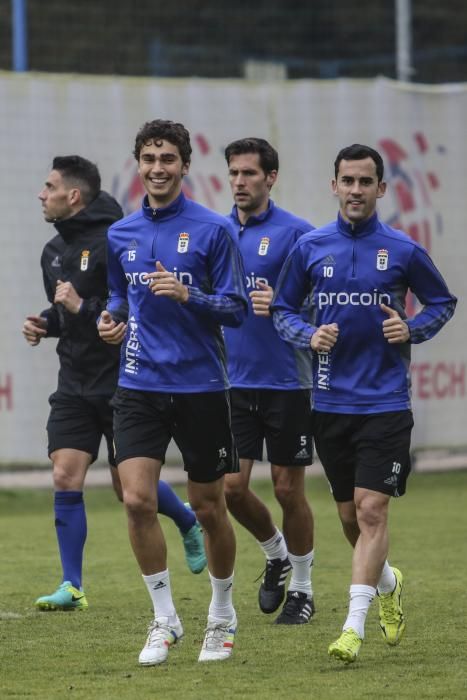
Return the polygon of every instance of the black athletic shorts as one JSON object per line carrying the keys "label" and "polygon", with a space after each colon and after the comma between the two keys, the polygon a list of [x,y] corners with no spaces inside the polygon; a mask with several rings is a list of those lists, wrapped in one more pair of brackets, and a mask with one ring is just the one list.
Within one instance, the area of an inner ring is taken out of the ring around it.
{"label": "black athletic shorts", "polygon": [[164,462],[167,448],[172,437],[183,456],[184,467],[193,482],[207,483],[217,480],[225,474],[238,471],[238,458],[231,430],[229,392],[178,393],[146,392],[118,387],[112,403],[114,410],[114,425],[116,456],[117,464],[129,459],[139,457],[147,457]]}
{"label": "black athletic shorts", "polygon": [[292,390],[244,389],[235,388],[231,390],[232,414],[232,427],[240,459],[263,460],[263,442],[266,442],[267,459],[272,464],[280,466],[304,466],[312,464],[313,458],[310,397],[310,390]]}
{"label": "black athletic shorts", "polygon": [[47,423],[48,443],[48,455],[59,449],[75,449],[92,454],[92,463],[97,459],[102,436],[106,438],[109,464],[115,466],[113,442],[112,408],[110,404],[111,396],[81,396],[65,394],[57,391],[48,398],[51,409]]}
{"label": "black athletic shorts", "polygon": [[413,418],[411,410],[401,411],[365,415],[359,414],[341,414],[313,411],[313,429],[316,451],[321,461],[335,500],[339,502],[353,501],[354,497],[354,488],[358,487],[376,491],[396,497],[405,494],[406,482],[411,469],[410,456],[410,439],[413,426]]}

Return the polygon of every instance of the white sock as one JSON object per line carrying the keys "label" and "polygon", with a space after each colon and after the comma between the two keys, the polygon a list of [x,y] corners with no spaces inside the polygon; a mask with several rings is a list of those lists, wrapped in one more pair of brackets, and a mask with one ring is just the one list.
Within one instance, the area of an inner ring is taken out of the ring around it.
{"label": "white sock", "polygon": [[258,542],[268,560],[277,559],[285,560],[288,555],[286,543],[282,534],[276,527],[276,531],[272,538],[264,542]]}
{"label": "white sock", "polygon": [[312,595],[312,586],[311,577],[314,558],[314,549],[306,555],[294,555],[289,552],[288,556],[292,567],[292,573],[290,582],[288,588],[289,591],[296,591],[304,593],[311,597]]}
{"label": "white sock", "polygon": [[208,613],[208,619],[218,621],[231,621],[235,614],[235,611],[233,607],[232,598],[233,582],[234,574],[225,579],[218,579],[214,577],[209,573],[212,589],[212,597]]}
{"label": "white sock", "polygon": [[176,612],[172,598],[169,573],[168,569],[148,576],[142,575],[144,581],[146,585],[153,604],[154,612],[155,617],[167,617],[172,619],[176,618]]}
{"label": "white sock", "polygon": [[364,637],[364,628],[366,617],[371,603],[376,593],[375,587],[364,585],[350,585],[350,599],[348,615],[343,627],[343,631],[351,627],[362,640]]}
{"label": "white sock", "polygon": [[378,582],[377,587],[378,592],[383,594],[390,593],[395,589],[396,584],[396,580],[394,572],[386,560],[383,566],[381,576]]}

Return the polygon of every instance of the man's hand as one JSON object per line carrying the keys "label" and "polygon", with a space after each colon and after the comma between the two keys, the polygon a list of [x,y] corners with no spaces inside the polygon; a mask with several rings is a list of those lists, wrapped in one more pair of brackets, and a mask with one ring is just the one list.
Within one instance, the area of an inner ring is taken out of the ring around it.
{"label": "man's hand", "polygon": [[157,296],[166,296],[180,303],[187,303],[189,296],[188,288],[178,280],[173,273],[166,270],[163,266],[160,261],[156,261],[156,272],[146,274],[146,277],[149,281],[149,287],[153,294]]}
{"label": "man's hand", "polygon": [[410,332],[407,324],[400,316],[397,311],[383,304],[379,304],[382,311],[390,317],[384,320],[382,325],[383,331],[383,335],[390,345],[391,344],[403,343],[408,341],[410,337]]}
{"label": "man's hand", "polygon": [[38,316],[28,316],[23,325],[22,333],[28,343],[32,346],[37,346],[42,338],[46,336],[47,330],[47,321],[44,317]]}
{"label": "man's hand", "polygon": [[112,318],[110,313],[107,311],[103,311],[102,313],[97,327],[99,335],[104,342],[117,345],[121,343],[125,335],[127,326],[125,323],[121,322],[117,324]]}
{"label": "man's hand", "polygon": [[256,285],[260,288],[249,293],[252,304],[253,311],[255,315],[267,317],[270,316],[270,306],[273,296],[273,288],[259,280]]}
{"label": "man's hand", "polygon": [[54,299],[54,303],[61,303],[70,313],[75,314],[79,312],[83,299],[78,295],[71,282],[63,282],[58,279]]}
{"label": "man's hand", "polygon": [[315,332],[311,338],[310,344],[312,349],[317,352],[322,353],[329,352],[335,344],[337,340],[339,331],[338,326],[335,322],[331,324],[320,326]]}

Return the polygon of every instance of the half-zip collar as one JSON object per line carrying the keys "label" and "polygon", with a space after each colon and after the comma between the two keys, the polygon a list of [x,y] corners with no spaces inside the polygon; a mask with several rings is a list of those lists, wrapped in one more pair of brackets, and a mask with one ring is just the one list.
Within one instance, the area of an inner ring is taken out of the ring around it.
{"label": "half-zip collar", "polygon": [[258,215],[254,216],[250,216],[244,225],[239,220],[237,207],[236,205],[233,206],[231,214],[236,224],[243,230],[247,227],[257,225],[262,223],[270,216],[273,211],[275,207],[273,200],[269,199],[268,202],[268,206],[266,210]]}
{"label": "half-zip collar", "polygon": [[149,221],[160,220],[167,220],[173,218],[181,213],[185,207],[186,203],[185,195],[181,192],[177,198],[166,207],[154,208],[149,205],[148,195],[145,195],[142,205],[143,214]]}
{"label": "half-zip collar", "polygon": [[379,224],[379,220],[376,212],[368,219],[355,224],[348,222],[343,218],[339,211],[337,221],[337,227],[340,233],[352,238],[359,237],[363,237],[371,234],[375,232]]}

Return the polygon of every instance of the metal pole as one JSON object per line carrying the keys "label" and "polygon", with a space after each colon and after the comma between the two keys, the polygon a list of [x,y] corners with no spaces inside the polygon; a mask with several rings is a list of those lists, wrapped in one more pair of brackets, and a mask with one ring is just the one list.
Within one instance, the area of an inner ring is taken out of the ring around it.
{"label": "metal pole", "polygon": [[26,4],[27,0],[12,0],[12,62],[13,70],[19,72],[23,72],[28,70],[27,24],[27,17]]}
{"label": "metal pole", "polygon": [[403,81],[410,81],[413,73],[412,61],[412,57],[411,4],[411,0],[395,0],[396,22],[396,57],[397,79]]}

